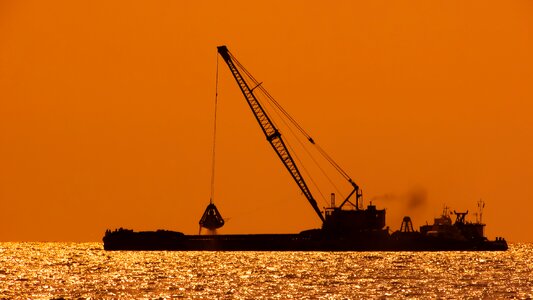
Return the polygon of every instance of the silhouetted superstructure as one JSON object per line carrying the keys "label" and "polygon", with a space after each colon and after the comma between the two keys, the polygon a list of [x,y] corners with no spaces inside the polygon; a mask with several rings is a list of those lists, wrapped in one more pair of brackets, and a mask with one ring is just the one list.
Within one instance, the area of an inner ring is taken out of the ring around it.
{"label": "silhouetted superstructure", "polygon": [[[475,250],[507,250],[507,244],[504,239],[498,238],[494,241],[488,241],[483,232],[484,225],[480,222],[472,223],[465,221],[468,212],[461,213],[455,212],[456,221],[452,224],[447,208],[441,217],[435,219],[434,224],[421,226],[419,232],[414,230],[410,217],[403,218],[400,230],[391,234],[385,222],[385,209],[379,209],[371,203],[365,209],[361,208],[362,193],[359,187],[343,169],[326,154],[304,130],[287,114],[288,118],[305,136],[346,180],[352,187],[352,191],[339,206],[335,205],[334,195],[332,194],[331,206],[322,212],[291,154],[280,133],[253,92],[258,88],[270,98],[272,97],[235,58],[228,50],[226,46],[219,46],[218,51],[230,70],[267,140],[322,222],[322,228],[303,231],[298,234],[198,235],[185,235],[181,233],[163,230],[152,232],[135,232],[125,229],[107,231],[103,239],[105,250],[240,250],[291,251],[402,251]],[[213,230],[224,226],[224,221],[215,205],[211,201],[199,222],[201,227]],[[286,113],[281,107],[281,112]]]}
{"label": "silhouetted superstructure", "polygon": [[450,213],[447,207],[445,207],[441,216],[435,219],[433,225],[425,225],[421,226],[420,231],[421,234],[429,237],[434,237],[442,239],[482,240],[484,239],[484,230],[485,224],[477,222],[466,222],[466,216],[468,211],[461,213],[454,211],[453,213],[456,217],[455,221],[452,225],[452,220],[450,216]]}

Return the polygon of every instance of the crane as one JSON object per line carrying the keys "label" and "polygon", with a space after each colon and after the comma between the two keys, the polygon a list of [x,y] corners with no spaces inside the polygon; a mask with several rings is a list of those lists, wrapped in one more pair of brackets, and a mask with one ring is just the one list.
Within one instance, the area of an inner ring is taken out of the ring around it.
{"label": "crane", "polygon": [[325,220],[324,216],[320,210],[317,203],[293,159],[280,133],[256,97],[253,92],[261,83],[251,87],[245,80],[238,68],[239,63],[230,53],[226,46],[218,46],[218,52],[229,68],[241,91],[268,141],[286,168],[323,223]]}

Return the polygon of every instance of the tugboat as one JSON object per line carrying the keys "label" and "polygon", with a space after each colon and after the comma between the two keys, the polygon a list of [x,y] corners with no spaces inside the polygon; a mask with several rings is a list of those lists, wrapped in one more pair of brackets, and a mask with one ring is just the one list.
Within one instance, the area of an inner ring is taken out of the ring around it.
{"label": "tugboat", "polygon": [[[181,250],[268,251],[430,251],[453,250],[507,250],[507,244],[504,239],[489,241],[483,235],[484,223],[468,223],[464,220],[467,213],[456,213],[457,219],[453,225],[448,214],[436,219],[435,224],[422,226],[419,232],[414,231],[409,217],[404,218],[400,231],[390,234],[389,228],[385,226],[385,209],[379,209],[371,203],[365,208],[361,207],[362,191],[347,173],[327,154],[317,145],[313,139],[272,97],[263,87],[236,59],[225,46],[219,46],[218,52],[230,70],[267,140],[315,212],[322,222],[322,228],[308,230],[295,234],[186,235],[179,232],[164,230],[141,232],[125,229],[107,230],[103,239],[105,250]],[[331,206],[322,211],[310,190],[280,132],[271,119],[256,96],[255,92],[261,92],[300,132],[310,144],[316,147],[318,151],[348,183],[353,189],[340,205],[336,206],[334,193],[331,198]],[[200,221],[200,226],[212,230],[222,227],[225,223],[218,210],[211,201]]]}

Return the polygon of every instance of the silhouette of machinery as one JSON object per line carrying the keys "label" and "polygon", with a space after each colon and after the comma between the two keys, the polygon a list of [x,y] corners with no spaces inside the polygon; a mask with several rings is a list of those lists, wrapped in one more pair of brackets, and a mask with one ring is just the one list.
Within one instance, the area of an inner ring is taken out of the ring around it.
{"label": "silhouette of machinery", "polygon": [[406,215],[403,219],[400,230],[400,232],[405,233],[410,232],[414,232],[413,226],[412,223],[411,218],[407,216]]}
{"label": "silhouette of machinery", "polygon": [[[314,140],[275,100],[263,87],[236,59],[229,51],[226,46],[218,46],[218,52],[228,67],[267,140],[317,215],[322,222],[322,230],[332,236],[336,235],[373,234],[383,236],[388,235],[388,229],[385,229],[385,210],[379,210],[372,204],[368,205],[366,210],[360,207],[362,195],[361,189],[351,178]],[[292,124],[317,150],[350,185],[353,189],[339,206],[335,206],[332,200],[332,207],[326,208],[323,213],[318,205],[298,167],[281,133],[275,125],[255,94],[257,90],[276,107],[286,120]],[[210,229],[215,229],[220,227],[225,223],[215,207],[211,202],[200,221],[200,226]],[[355,203],[349,200],[355,195]],[[352,210],[347,204],[352,204]]]}
{"label": "silhouette of machinery", "polygon": [[456,212],[454,209],[454,213],[456,216],[456,222],[454,223],[464,224],[465,222],[465,218],[468,213],[468,209],[466,212]]}
{"label": "silhouette of machinery", "polygon": [[213,203],[210,203],[207,207],[199,222],[200,227],[202,227],[210,230],[214,230],[219,228],[223,226],[225,222],[217,208]]}

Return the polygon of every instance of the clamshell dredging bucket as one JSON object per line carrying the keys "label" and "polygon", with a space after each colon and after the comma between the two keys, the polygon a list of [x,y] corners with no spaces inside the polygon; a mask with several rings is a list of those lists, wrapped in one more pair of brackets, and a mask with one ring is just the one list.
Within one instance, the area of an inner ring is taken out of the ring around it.
{"label": "clamshell dredging bucket", "polygon": [[207,207],[204,213],[199,222],[199,225],[204,228],[212,230],[218,229],[224,225],[224,220],[216,207],[213,203],[210,203]]}

